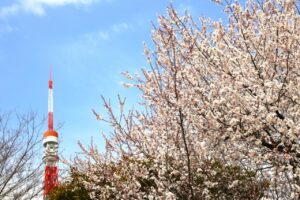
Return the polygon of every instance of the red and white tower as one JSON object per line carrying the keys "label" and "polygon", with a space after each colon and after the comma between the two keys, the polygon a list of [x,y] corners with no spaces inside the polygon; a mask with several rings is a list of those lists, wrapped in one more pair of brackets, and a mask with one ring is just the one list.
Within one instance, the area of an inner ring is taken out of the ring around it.
{"label": "red and white tower", "polygon": [[58,169],[57,164],[59,159],[58,156],[58,133],[54,130],[53,125],[54,118],[53,115],[53,90],[52,71],[50,67],[50,76],[48,88],[48,130],[44,133],[43,137],[43,141],[44,151],[43,160],[45,164],[44,181],[44,200],[48,199],[49,192],[56,186],[58,186]]}

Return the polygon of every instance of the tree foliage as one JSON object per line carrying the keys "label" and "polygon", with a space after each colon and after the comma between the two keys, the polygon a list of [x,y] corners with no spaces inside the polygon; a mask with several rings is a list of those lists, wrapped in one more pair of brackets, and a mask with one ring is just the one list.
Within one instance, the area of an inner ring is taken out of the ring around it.
{"label": "tree foliage", "polygon": [[42,122],[38,122],[36,118],[36,114],[31,112],[21,115],[10,113],[0,113],[0,199],[7,200],[15,199],[14,200],[24,199],[28,200],[36,198],[40,193],[42,189],[42,184],[41,180],[42,176],[42,167],[41,163],[37,162],[40,149],[39,143],[40,141],[40,129],[42,126]]}
{"label": "tree foliage", "polygon": [[[117,162],[108,162],[80,165],[89,168],[82,168],[73,173],[77,175],[79,182],[83,184],[93,199],[157,199],[161,198],[166,199],[190,199],[189,186],[187,182],[181,179],[185,177],[183,173],[183,166],[177,166],[171,158],[168,164],[173,167],[164,172],[163,174],[159,174],[159,167],[154,159],[136,159],[132,157],[124,157]],[[193,185],[195,192],[194,199],[207,199],[207,197],[215,199],[248,199],[250,200],[259,199],[264,196],[264,192],[268,189],[270,183],[266,180],[258,181],[255,176],[257,174],[253,171],[247,171],[239,166],[227,165],[221,161],[204,160],[202,165],[197,168],[193,178]],[[69,191],[62,187],[61,194],[65,195],[69,195]],[[168,187],[168,191],[163,190],[162,187]],[[163,180],[167,185],[160,185]],[[73,184],[73,190],[77,191]],[[57,197],[52,200],[59,200]],[[62,196],[66,199],[68,196]]]}
{"label": "tree foliage", "polygon": [[78,177],[79,176],[73,169],[71,172],[71,178],[70,182],[65,182],[61,184],[57,187],[52,190],[49,195],[49,200],[91,200],[87,191],[84,187]]}
{"label": "tree foliage", "polygon": [[[83,148],[86,158],[77,158],[75,164],[80,172],[87,174],[88,179],[84,183],[92,199],[109,199],[113,193],[115,199],[188,199],[245,199],[246,194],[253,199],[267,198],[272,199],[298,199],[300,192],[300,95],[299,91],[300,85],[300,20],[297,0],[267,0],[261,1],[247,0],[244,6],[237,2],[225,1],[216,1],[223,6],[228,16],[228,23],[224,24],[220,21],[215,21],[202,17],[198,23],[187,13],[181,17],[171,6],[168,10],[168,16],[158,16],[158,25],[153,31],[154,51],[145,47],[145,53],[149,63],[149,69],[142,69],[142,76],[124,73],[131,82],[125,86],[138,88],[142,95],[142,110],[134,110],[124,113],[124,101],[119,98],[120,110],[118,115],[109,102],[103,99],[108,115],[105,119],[95,112],[97,118],[110,124],[113,129],[110,138],[106,138],[106,152],[101,155],[93,144],[88,148]],[[203,166],[209,171],[202,170]],[[211,161],[207,166],[207,159]]]}

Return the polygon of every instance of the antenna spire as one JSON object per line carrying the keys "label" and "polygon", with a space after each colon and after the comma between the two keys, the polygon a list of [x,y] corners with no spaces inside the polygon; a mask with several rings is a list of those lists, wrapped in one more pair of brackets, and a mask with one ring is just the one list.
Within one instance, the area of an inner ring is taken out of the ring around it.
{"label": "antenna spire", "polygon": [[53,130],[53,123],[54,119],[53,114],[53,89],[52,72],[52,65],[50,65],[49,83],[48,94],[48,128],[49,130]]}
{"label": "antenna spire", "polygon": [[52,65],[50,65],[49,75],[49,79],[52,80]]}

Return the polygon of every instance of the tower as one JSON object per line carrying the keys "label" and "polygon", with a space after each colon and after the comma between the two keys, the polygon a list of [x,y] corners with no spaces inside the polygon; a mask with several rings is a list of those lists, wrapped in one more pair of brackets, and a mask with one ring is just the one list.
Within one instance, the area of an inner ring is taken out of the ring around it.
{"label": "tower", "polygon": [[48,130],[44,133],[43,138],[43,144],[44,148],[43,161],[45,163],[44,180],[44,200],[48,199],[49,192],[56,186],[58,186],[58,170],[57,166],[58,160],[58,133],[54,130],[53,125],[54,118],[53,113],[53,87],[52,74],[52,70],[50,67],[50,76],[48,84]]}

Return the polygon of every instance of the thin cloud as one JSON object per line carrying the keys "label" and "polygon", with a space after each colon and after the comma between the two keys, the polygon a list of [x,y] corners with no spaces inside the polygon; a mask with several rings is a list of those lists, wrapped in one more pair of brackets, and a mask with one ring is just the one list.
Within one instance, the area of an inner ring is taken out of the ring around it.
{"label": "thin cloud", "polygon": [[80,41],[84,41],[90,43],[98,43],[98,41],[105,41],[110,39],[109,32],[105,31],[96,31],[94,32],[86,33],[80,36]]}
{"label": "thin cloud", "polygon": [[99,32],[98,33],[98,37],[103,40],[108,40],[109,38],[109,34],[107,32],[103,32],[101,31]]}
{"label": "thin cloud", "polygon": [[10,25],[3,25],[5,26],[1,26],[0,29],[0,33],[9,33],[15,31],[16,30],[18,30]]}
{"label": "thin cloud", "polygon": [[0,10],[0,17],[3,18],[7,16],[14,15],[20,11],[21,9],[20,5],[16,4],[14,4],[9,6],[3,7],[1,7]]}
{"label": "thin cloud", "polygon": [[94,3],[98,3],[102,1],[110,2],[112,0],[19,0],[19,1],[11,5],[3,7],[0,7],[0,17],[2,18],[14,15],[16,15],[23,12],[31,13],[37,15],[44,15],[46,12],[46,8],[49,7],[55,7],[71,5],[80,5],[85,6],[90,5]]}
{"label": "thin cloud", "polygon": [[180,15],[184,15],[186,11],[189,13],[193,12],[193,7],[190,5],[184,4],[180,4],[178,7],[178,11]]}
{"label": "thin cloud", "polygon": [[127,23],[123,22],[123,23],[113,25],[112,28],[113,31],[117,33],[119,33],[133,28],[132,25],[131,25]]}

